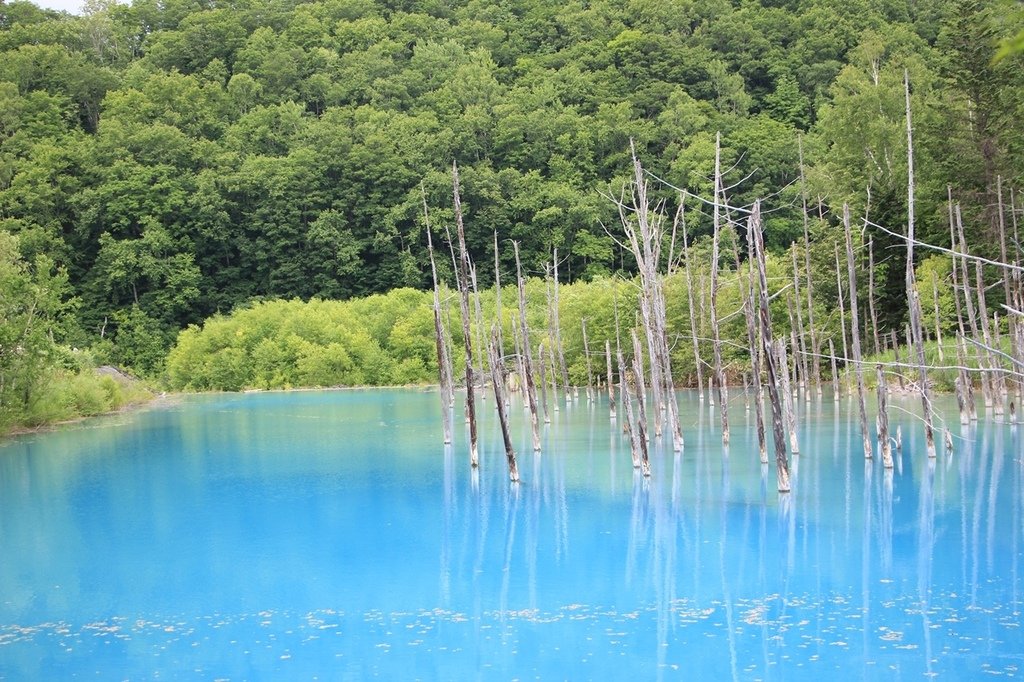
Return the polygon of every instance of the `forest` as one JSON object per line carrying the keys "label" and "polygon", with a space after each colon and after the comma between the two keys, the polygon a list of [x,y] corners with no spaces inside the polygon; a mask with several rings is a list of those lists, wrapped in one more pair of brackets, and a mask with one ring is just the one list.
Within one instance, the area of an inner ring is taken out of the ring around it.
{"label": "forest", "polygon": [[[627,249],[615,202],[632,176],[631,141],[653,179],[656,198],[671,213],[684,205],[699,296],[677,274],[666,282],[670,328],[685,329],[686,312],[709,286],[712,219],[709,203],[679,198],[711,196],[719,135],[723,193],[731,207],[764,201],[764,234],[770,267],[787,281],[791,256],[806,260],[823,333],[847,339],[834,309],[843,205],[862,218],[856,268],[874,280],[875,338],[905,331],[907,316],[903,231],[908,209],[904,78],[913,92],[917,239],[948,246],[954,203],[972,255],[1000,258],[999,225],[1019,220],[1024,179],[1024,71],[1020,49],[1024,9],[1009,0],[945,0],[927,3],[862,0],[555,1],[403,0],[136,0],[130,4],[89,0],[81,16],[52,12],[20,0],[0,5],[0,424],[22,421],[54,376],[110,363],[173,388],[230,389],[308,385],[416,383],[436,379],[426,231],[446,250],[453,219],[451,166],[459,163],[467,248],[483,290],[515,271],[511,242],[518,243],[525,276],[542,279],[558,257],[565,306],[581,306],[565,325],[573,372],[583,372],[577,323],[585,317],[604,319],[606,339],[613,311],[632,324],[637,266]],[[923,292],[926,329],[954,328],[952,260],[919,248],[916,265]],[[725,300],[750,254],[744,230],[736,227],[721,264]],[[680,341],[673,354],[680,384],[692,382],[696,351]],[[453,260],[439,258],[440,280],[454,286]],[[535,278],[530,298],[543,316],[543,282]],[[741,318],[721,332],[745,344]],[[1005,288],[992,285],[985,294],[997,311]],[[730,360],[739,369],[745,354],[734,348]],[[791,325],[782,305],[778,323]]]}

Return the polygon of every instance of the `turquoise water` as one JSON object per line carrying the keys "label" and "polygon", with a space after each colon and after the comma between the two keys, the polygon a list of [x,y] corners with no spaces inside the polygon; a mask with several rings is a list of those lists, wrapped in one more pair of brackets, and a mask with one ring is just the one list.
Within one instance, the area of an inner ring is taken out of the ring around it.
{"label": "turquoise water", "polygon": [[564,405],[545,429],[543,454],[533,455],[520,403],[511,409],[522,483],[509,485],[492,401],[481,410],[481,469],[471,475],[462,428],[450,450],[441,445],[437,393],[410,389],[199,396],[0,444],[0,678],[15,680],[88,678],[107,679],[628,679],[905,679],[1024,675],[1020,570],[1024,505],[1021,436],[1015,427],[987,422],[962,433],[951,401],[938,403],[956,437],[956,453],[927,461],[915,401],[896,402],[893,422],[902,425],[905,447],[892,474],[863,459],[852,403],[801,402],[801,452],[793,458],[794,493],[777,495],[774,472],[760,466],[742,395],[731,398],[732,444],[724,452],[716,413],[681,391],[686,450],[679,458],[655,440],[650,481],[635,476],[622,434],[609,423],[606,402]]}

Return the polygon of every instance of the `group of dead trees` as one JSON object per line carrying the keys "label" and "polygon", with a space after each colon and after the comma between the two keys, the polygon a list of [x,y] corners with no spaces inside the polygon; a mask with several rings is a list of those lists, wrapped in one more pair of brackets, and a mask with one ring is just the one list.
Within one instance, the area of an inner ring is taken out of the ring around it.
{"label": "group of dead trees", "polygon": [[[595,401],[605,389],[610,419],[619,421],[630,444],[633,466],[650,476],[649,439],[669,439],[677,455],[685,449],[671,356],[677,347],[692,343],[696,384],[702,401],[707,377],[707,401],[719,411],[723,448],[729,446],[729,381],[742,382],[745,405],[753,404],[760,460],[768,463],[767,423],[769,419],[779,492],[790,490],[789,454],[799,452],[796,402],[823,398],[824,368],[830,368],[833,398],[855,391],[865,457],[873,458],[876,442],[885,467],[893,467],[892,443],[900,444],[901,433],[889,434],[887,409],[890,383],[920,395],[926,454],[935,457],[930,371],[953,371],[962,423],[977,419],[973,389],[980,386],[986,407],[995,416],[1014,414],[1024,392],[1024,297],[1015,194],[1010,190],[1006,208],[1000,183],[998,217],[999,259],[984,258],[968,251],[960,210],[949,193],[950,246],[925,244],[915,238],[912,120],[907,88],[908,218],[905,230],[893,230],[871,222],[869,209],[857,220],[845,206],[841,218],[842,241],[833,244],[836,299],[824,308],[815,291],[821,273],[812,269],[808,200],[800,175],[804,221],[803,240],[791,246],[792,278],[770,277],[761,204],[731,206],[722,180],[717,141],[712,198],[696,197],[679,190],[674,211],[665,199],[671,186],[647,172],[632,148],[632,175],[619,194],[606,196],[618,209],[621,230],[614,233],[620,247],[634,257],[637,295],[636,319],[619,322],[617,304],[615,334],[591,349],[585,318],[581,323],[587,401]],[[534,452],[542,451],[541,428],[561,406],[579,399],[579,387],[570,386],[562,340],[557,249],[546,269],[547,330],[530,332],[525,282],[516,242],[511,244],[516,264],[514,324],[503,326],[498,237],[494,238],[496,320],[487,323],[482,316],[476,270],[466,248],[457,165],[452,166],[455,235],[447,238],[455,278],[465,358],[465,391],[471,467],[479,465],[476,418],[477,387],[491,383],[511,481],[520,479],[507,415],[513,390],[520,392],[529,420]],[[888,233],[904,241],[908,321],[903,347],[910,350],[902,359],[897,334],[880,330],[876,307],[872,231]],[[915,248],[943,253],[952,260],[952,289],[956,311],[955,365],[945,361],[937,284],[927,292],[915,276]],[[455,387],[449,317],[437,272],[426,203],[423,199],[435,289],[433,307],[445,443],[451,443]],[[710,289],[697,286],[684,209],[690,201],[702,204],[712,219]],[[669,327],[665,283],[668,276],[685,277],[690,330]],[[746,364],[727,368],[720,324],[739,315],[744,320]],[[739,309],[721,310],[722,247],[732,245],[733,287],[739,291]],[[933,302],[938,359],[925,357],[924,297]],[[861,345],[866,340],[876,355],[884,352],[889,338],[894,359],[869,366]],[[875,433],[869,427],[866,376],[877,384]],[[1000,284],[1004,301],[994,310],[988,303],[989,291]],[[783,307],[790,324],[781,330],[773,321]],[[711,341],[710,363],[700,351]],[[945,447],[952,448],[952,437],[946,428]],[[746,244],[746,259],[741,261],[739,243]]]}

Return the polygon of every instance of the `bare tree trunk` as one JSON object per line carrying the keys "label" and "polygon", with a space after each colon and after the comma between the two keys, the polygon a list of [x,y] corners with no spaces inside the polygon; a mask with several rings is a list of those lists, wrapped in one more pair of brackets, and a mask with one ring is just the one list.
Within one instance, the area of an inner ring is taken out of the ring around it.
{"label": "bare tree trunk", "polygon": [[833,390],[834,396],[834,401],[838,402],[840,397],[840,390],[838,376],[837,360],[833,341],[829,337],[829,350],[831,365]]}
{"label": "bare tree trunk", "polygon": [[[977,413],[976,400],[973,388],[973,382],[969,374],[965,370],[964,374],[965,392],[965,397],[967,400],[969,417],[970,421],[977,421]],[[967,363],[966,337],[962,336],[959,337],[958,350],[958,361],[961,366],[966,367]]]}
{"label": "bare tree trunk", "polygon": [[477,439],[477,426],[475,410],[474,381],[472,341],[470,326],[469,297],[469,258],[465,243],[465,234],[462,216],[458,169],[454,161],[452,171],[454,204],[459,247],[459,271],[460,304],[466,359],[466,410],[470,433],[470,459],[471,467],[477,467],[479,463]]}
{"label": "bare tree trunk", "polygon": [[908,147],[908,227],[906,284],[910,307],[911,327],[914,345],[916,349],[922,400],[923,417],[925,424],[926,448],[929,457],[935,457],[935,449],[930,400],[922,330],[920,298],[916,288],[913,252],[914,238],[914,188],[913,144],[910,100],[909,77],[906,69],[904,75],[906,110],[906,124]]}
{"label": "bare tree trunk", "polygon": [[807,400],[811,399],[808,385],[810,381],[809,372],[808,357],[801,305],[801,301],[799,285],[799,270],[797,262],[796,249],[795,243],[791,249],[793,271],[794,297],[799,347],[794,345],[794,353],[799,352],[799,356],[801,372],[801,380],[800,387],[804,389]]}
{"label": "bare tree trunk", "polygon": [[761,370],[761,348],[758,325],[754,310],[754,299],[756,288],[754,280],[755,265],[753,261],[754,255],[751,246],[751,260],[748,271],[748,289],[744,296],[743,308],[746,319],[748,343],[750,349],[752,368],[752,377],[755,409],[756,427],[760,460],[762,464],[768,464],[762,397]]}
{"label": "bare tree trunk", "polygon": [[564,349],[561,336],[559,292],[558,257],[558,251],[556,247],[553,251],[553,273],[554,277],[553,286],[553,305],[552,309],[554,325],[555,336],[554,340],[563,387],[566,402],[570,402],[571,396],[570,387],[564,353]]}
{"label": "bare tree trunk", "polygon": [[[548,401],[547,364],[547,355],[545,352],[543,343],[538,343],[536,356],[539,373],[538,381],[540,392],[540,401],[543,417],[543,421],[546,425],[551,423]],[[552,399],[557,402],[557,396]]]}
{"label": "bare tree trunk", "polygon": [[[550,364],[550,386],[552,398],[552,402],[555,407],[554,411],[559,412],[558,406],[557,389],[558,370],[554,347],[550,343],[548,346],[548,356],[547,360]],[[549,423],[546,413],[545,415],[545,423]],[[540,352],[540,345],[537,350]]]}
{"label": "bare tree trunk", "polygon": [[[483,318],[481,304],[477,282],[476,272],[476,268],[474,264],[470,262],[469,270],[472,289],[472,297],[474,302],[475,318],[475,327],[478,353],[477,354],[478,359],[477,374],[482,377],[485,376],[483,369],[483,359],[486,352],[486,346],[483,340]],[[481,396],[481,400],[486,400],[486,391],[482,391]]]}
{"label": "bare tree trunk", "polygon": [[759,312],[761,323],[761,332],[762,348],[766,366],[769,397],[772,408],[773,433],[777,468],[777,485],[779,492],[790,492],[790,479],[783,424],[782,408],[779,395],[779,379],[772,347],[773,342],[770,312],[768,302],[768,290],[766,270],[766,258],[761,231],[760,202],[755,203],[748,222],[748,233],[754,246],[759,278]]}
{"label": "bare tree trunk", "polygon": [[636,389],[639,411],[639,417],[637,423],[638,438],[641,450],[641,473],[646,477],[651,476],[648,448],[648,438],[646,428],[647,421],[646,410],[646,392],[644,384],[643,357],[640,342],[635,330],[632,330],[632,338],[634,353],[634,373],[636,380]]}
{"label": "bare tree trunk", "polygon": [[519,474],[505,407],[504,370],[503,360],[498,353],[499,324],[495,323],[493,329],[491,341],[488,347],[489,355],[489,362],[495,399],[503,440],[509,472],[510,482],[519,482]]}
{"label": "bare tree trunk", "polygon": [[[900,354],[900,346],[897,331],[893,329],[892,334],[892,340],[895,364],[898,366],[902,365],[902,362]],[[905,390],[905,375],[901,366],[897,374],[899,385],[901,391]],[[908,341],[909,343],[909,334],[907,334]]]}
{"label": "bare tree trunk", "polygon": [[874,270],[873,239],[870,239],[868,243],[869,262],[868,269],[868,304],[871,321],[874,344],[874,351],[877,356],[881,351],[881,346],[875,305],[874,284]]}
{"label": "bare tree trunk", "polygon": [[[549,343],[553,346],[556,334],[553,310],[553,302],[550,269],[545,265],[545,286],[547,307],[548,335]],[[552,364],[551,368],[552,372],[550,385],[552,393],[552,402],[555,413],[560,411],[557,388],[557,381],[556,377],[558,372],[557,364]],[[539,362],[545,362],[543,352],[539,350]],[[545,383],[542,377],[542,385]],[[552,349],[552,356],[555,354]]]}
{"label": "bare tree trunk", "polygon": [[516,263],[516,267],[521,345],[523,352],[523,364],[525,388],[530,413],[534,452],[540,452],[541,446],[538,419],[538,410],[536,390],[534,382],[527,318],[526,305],[525,282],[522,276],[518,242],[513,242]]}
{"label": "bare tree trunk", "polygon": [[592,362],[590,354],[587,331],[586,324],[586,318],[582,318],[581,322],[584,352],[587,374],[587,397],[588,403],[593,403],[594,399],[593,374]]}
{"label": "bare tree trunk", "polygon": [[499,252],[497,230],[494,230],[494,266],[495,288],[495,297],[496,315],[498,322],[498,337],[497,341],[499,357],[505,357],[503,332],[503,322],[502,293],[500,281],[500,269]]}
{"label": "bare tree trunk", "polygon": [[937,278],[933,273],[932,280],[935,325],[935,335],[937,346],[939,363],[944,362],[943,341],[941,332],[940,319],[941,319],[940,312]]}
{"label": "bare tree trunk", "polygon": [[[848,377],[849,367],[849,361],[850,357],[847,342],[847,325],[845,307],[839,251],[839,246],[837,241],[834,248],[835,254],[836,275],[838,295],[838,302],[840,310],[841,331],[844,368],[844,372]],[[847,387],[849,391],[849,381]]]}
{"label": "bare tree trunk", "polygon": [[688,299],[688,307],[695,366],[697,377],[698,399],[703,402],[703,389],[704,381],[702,365],[700,354],[698,330],[695,311],[695,299],[693,289],[693,282],[690,253],[685,218],[681,222],[683,233],[684,262]]}
{"label": "bare tree trunk", "polygon": [[[989,324],[982,270],[981,264],[975,260],[976,290],[978,301],[978,318],[982,332],[983,345],[987,348],[992,348],[992,341]],[[982,385],[985,390],[985,401],[986,407],[994,408],[997,414],[1001,412],[1001,407],[998,397],[998,380],[996,375],[997,363],[991,351],[986,351],[987,363],[992,372],[982,374]]]}
{"label": "bare tree trunk", "polygon": [[433,289],[433,311],[435,331],[435,342],[438,364],[440,397],[442,406],[442,417],[443,439],[444,444],[448,445],[452,443],[451,402],[452,381],[450,364],[442,319],[437,274],[426,203],[424,194],[424,214],[427,221],[426,229],[428,240],[428,251],[431,264]]}
{"label": "bare tree trunk", "polygon": [[788,361],[785,338],[781,338],[775,341],[775,351],[777,355],[782,381],[782,406],[784,414],[784,424],[789,437],[791,454],[799,454],[799,447],[796,430],[796,418],[789,374],[787,370]]}
{"label": "bare tree trunk", "polygon": [[612,356],[610,348],[610,340],[606,339],[605,345],[607,364],[607,388],[609,401],[610,419],[614,421],[616,418],[616,406],[612,368]]}
{"label": "bare tree trunk", "polygon": [[806,292],[808,309],[808,327],[810,332],[813,357],[813,381],[816,387],[819,398],[822,394],[820,367],[820,340],[815,327],[813,297],[813,284],[811,264],[807,203],[802,146],[802,136],[798,136],[798,145],[800,165],[800,175],[804,246],[804,257],[807,282]]}
{"label": "bare tree trunk", "polygon": [[865,400],[865,388],[861,353],[857,293],[857,282],[849,210],[849,206],[844,204],[843,217],[847,259],[848,280],[850,299],[851,325],[850,332],[857,387],[859,415],[865,458],[870,459],[874,456],[867,418]]}
{"label": "bare tree trunk", "polygon": [[887,385],[882,366],[879,362],[876,367],[878,406],[878,429],[879,445],[882,455],[884,469],[893,469],[893,462],[891,446],[889,438],[889,422],[887,404]]}
{"label": "bare tree trunk", "polygon": [[634,422],[634,410],[627,386],[625,367],[621,348],[617,352],[618,367],[620,380],[620,401],[625,407],[624,413],[625,419],[623,428],[630,441],[633,469],[640,468],[641,462],[640,448],[643,441],[632,426]]}
{"label": "bare tree trunk", "polygon": [[711,272],[711,289],[710,296],[711,312],[710,319],[712,332],[714,359],[715,364],[714,373],[720,407],[723,445],[729,445],[728,399],[722,360],[721,341],[717,316],[717,308],[720,226],[720,208],[719,199],[721,192],[720,149],[720,133],[716,133],[713,217],[713,238]]}

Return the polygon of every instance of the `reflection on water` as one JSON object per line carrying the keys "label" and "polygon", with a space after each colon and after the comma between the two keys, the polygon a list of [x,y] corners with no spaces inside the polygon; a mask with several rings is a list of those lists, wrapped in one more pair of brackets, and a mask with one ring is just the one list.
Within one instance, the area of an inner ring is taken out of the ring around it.
{"label": "reflection on water", "polygon": [[[792,494],[774,493],[774,469],[759,463],[751,411],[736,410],[729,450],[723,450],[715,408],[688,392],[678,394],[687,448],[651,438],[652,478],[635,473],[620,425],[608,419],[607,402],[568,401],[544,427],[542,452],[534,454],[523,409],[511,410],[523,482],[509,485],[493,404],[483,403],[480,471],[465,465],[465,433],[442,446],[433,392],[392,390],[198,397],[149,411],[12,441],[0,448],[0,679],[51,679],[83,675],[245,679],[255,677],[399,678],[540,677],[779,679],[1021,674],[1019,561],[1024,520],[1024,477],[1019,429],[986,421],[957,432],[956,452],[927,460],[911,400],[895,401],[893,427],[902,426],[905,441],[894,471],[864,458],[849,398],[799,399],[801,454],[792,456]],[[938,400],[939,415],[956,416],[955,404]]]}

